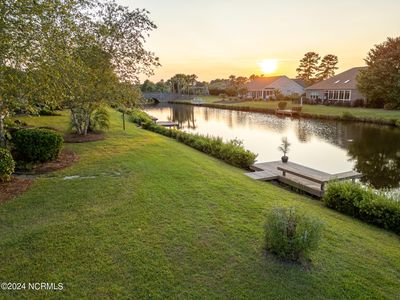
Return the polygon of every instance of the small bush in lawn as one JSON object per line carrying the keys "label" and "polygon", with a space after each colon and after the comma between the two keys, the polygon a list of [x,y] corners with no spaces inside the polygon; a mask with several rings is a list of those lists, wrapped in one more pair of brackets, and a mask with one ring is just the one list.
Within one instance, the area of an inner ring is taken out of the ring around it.
{"label": "small bush in lawn", "polygon": [[343,112],[342,115],[342,119],[345,120],[354,120],[355,118],[353,114],[349,112]]}
{"label": "small bush in lawn", "polygon": [[14,171],[15,167],[15,163],[10,153],[7,149],[3,148],[0,148],[0,182],[4,182],[9,181],[11,175]]}
{"label": "small bush in lawn", "polygon": [[397,121],[396,119],[395,125],[400,128],[400,119],[398,119]]}
{"label": "small bush in lawn", "polygon": [[396,103],[387,103],[384,105],[384,109],[387,110],[398,110],[400,108],[398,104]]}
{"label": "small bush in lawn", "polygon": [[54,131],[46,129],[22,129],[17,131],[13,135],[13,142],[15,147],[18,154],[18,158],[24,161],[29,162],[44,162],[56,159],[60,152],[63,144],[63,140],[62,136],[58,133]]}
{"label": "small bush in lawn", "polygon": [[297,209],[292,207],[286,208],[278,207],[280,208],[275,208],[268,214],[266,225],[266,249],[270,252],[285,260],[298,261],[308,257],[309,253],[313,250],[316,249],[320,240],[323,227],[323,223],[316,219],[299,212]]}
{"label": "small bush in lawn", "polygon": [[278,107],[281,111],[282,110],[286,109],[287,105],[287,102],[282,102],[284,101],[278,103]]}
{"label": "small bush in lawn", "polygon": [[324,194],[323,201],[325,205],[340,212],[386,229],[388,229],[400,234],[400,202],[394,200],[387,197],[383,194],[379,194],[375,191],[369,188],[363,187],[361,184],[349,182],[334,182],[329,184]]}

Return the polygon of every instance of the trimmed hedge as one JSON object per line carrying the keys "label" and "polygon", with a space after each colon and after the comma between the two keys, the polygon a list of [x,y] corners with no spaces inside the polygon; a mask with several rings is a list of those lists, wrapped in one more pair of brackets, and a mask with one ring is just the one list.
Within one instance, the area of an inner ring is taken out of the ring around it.
{"label": "trimmed hedge", "polygon": [[23,129],[16,131],[13,135],[13,143],[16,149],[19,159],[26,162],[44,162],[56,159],[60,152],[63,144],[63,140],[62,136],[58,133],[54,131],[46,129]]}
{"label": "trimmed hedge", "polygon": [[15,163],[10,153],[7,149],[3,148],[0,148],[0,182],[4,182],[9,181],[11,175],[14,171],[15,167]]}
{"label": "trimmed hedge", "polygon": [[227,142],[223,142],[222,138],[216,137],[205,136],[197,134],[193,134],[174,129],[169,129],[155,124],[145,112],[141,111],[137,112],[136,110],[131,112],[130,119],[131,121],[142,125],[142,128],[155,132],[174,139],[200,151],[222,160],[232,165],[243,168],[249,169],[252,164],[254,164],[257,155],[248,150],[244,149],[242,142],[236,139]]}
{"label": "trimmed hedge", "polygon": [[129,121],[137,124],[140,125],[143,123],[148,122],[148,123],[152,122],[152,120],[150,116],[145,112],[138,109],[133,109],[128,113],[129,115]]}
{"label": "trimmed hedge", "polygon": [[325,205],[338,211],[364,221],[395,232],[395,233],[400,234],[400,202],[389,198],[375,192],[372,189],[363,187],[361,184],[349,182],[333,182],[328,185],[323,198]]}

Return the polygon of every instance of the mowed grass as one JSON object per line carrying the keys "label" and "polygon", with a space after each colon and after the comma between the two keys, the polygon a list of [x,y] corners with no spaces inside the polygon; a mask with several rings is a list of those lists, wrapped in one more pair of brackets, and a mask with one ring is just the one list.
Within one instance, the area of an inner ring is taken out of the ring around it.
{"label": "mowed grass", "polygon": [[[329,116],[341,116],[345,113],[351,113],[353,116],[361,118],[379,119],[390,120],[400,120],[400,110],[387,110],[381,109],[363,108],[341,107],[337,106],[315,105],[304,104],[303,107],[302,112],[316,115]],[[214,103],[223,100],[217,96],[200,96],[204,101],[206,103],[212,103],[215,105],[228,106],[245,107],[261,109],[277,109],[279,101],[247,101],[236,103]],[[294,104],[290,101],[284,101],[287,102],[287,108],[289,109],[293,106],[299,106],[299,104]]]}
{"label": "mowed grass", "polygon": [[[392,233],[363,223],[324,207],[321,202],[292,193],[268,183],[254,181],[244,176],[242,171],[165,137],[136,128],[132,123],[123,133],[119,113],[112,112],[112,129],[104,141],[81,144],[68,144],[64,146],[79,153],[80,161],[72,167],[38,178],[31,189],[22,196],[0,205],[0,282],[63,282],[63,291],[0,291],[0,298],[63,298],[198,299],[395,299],[400,296],[400,238]],[[280,262],[264,251],[264,227],[266,215],[273,206],[296,206],[323,220],[326,226],[320,248],[312,254],[312,265],[310,271],[298,265]],[[28,120],[30,124],[63,127],[63,122],[68,120],[68,115],[60,117],[41,117]],[[64,180],[63,176],[79,175],[86,178]]]}

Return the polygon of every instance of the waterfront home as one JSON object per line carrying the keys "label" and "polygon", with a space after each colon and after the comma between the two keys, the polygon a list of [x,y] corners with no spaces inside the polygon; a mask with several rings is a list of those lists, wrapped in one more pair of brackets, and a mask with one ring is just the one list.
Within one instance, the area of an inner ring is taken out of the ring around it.
{"label": "waterfront home", "polygon": [[294,80],[290,79],[286,76],[274,76],[272,77],[260,77],[253,80],[249,82],[246,86],[248,91],[247,96],[248,98],[259,99],[264,99],[266,100],[271,98],[275,95],[276,91],[280,91],[284,96],[301,95],[304,93],[304,87],[298,82]]}
{"label": "waterfront home", "polygon": [[354,67],[333,77],[326,80],[321,81],[305,89],[306,93],[306,98],[311,100],[322,101],[345,102],[352,103],[357,100],[365,100],[365,96],[363,96],[357,88],[357,82],[356,78],[359,73],[364,67]]}

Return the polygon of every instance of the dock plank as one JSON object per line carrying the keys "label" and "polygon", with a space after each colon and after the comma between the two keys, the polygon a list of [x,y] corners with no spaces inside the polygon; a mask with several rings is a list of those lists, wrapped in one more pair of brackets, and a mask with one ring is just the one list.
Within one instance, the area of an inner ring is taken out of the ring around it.
{"label": "dock plank", "polygon": [[[290,162],[284,163],[280,161],[274,161],[270,162],[255,163],[251,168],[256,172],[246,173],[245,175],[256,180],[262,180],[266,181],[275,180],[318,197],[322,197],[324,193],[324,184],[332,180],[342,180],[353,179],[362,177],[362,174],[355,171],[351,171],[334,174],[330,174],[325,172],[313,169],[296,163]],[[286,171],[285,176],[283,175],[283,171]]]}
{"label": "dock plank", "polygon": [[273,172],[267,171],[255,171],[257,172],[253,172],[245,173],[245,175],[253,179],[258,180],[273,180],[278,179],[279,175],[279,174]]}

